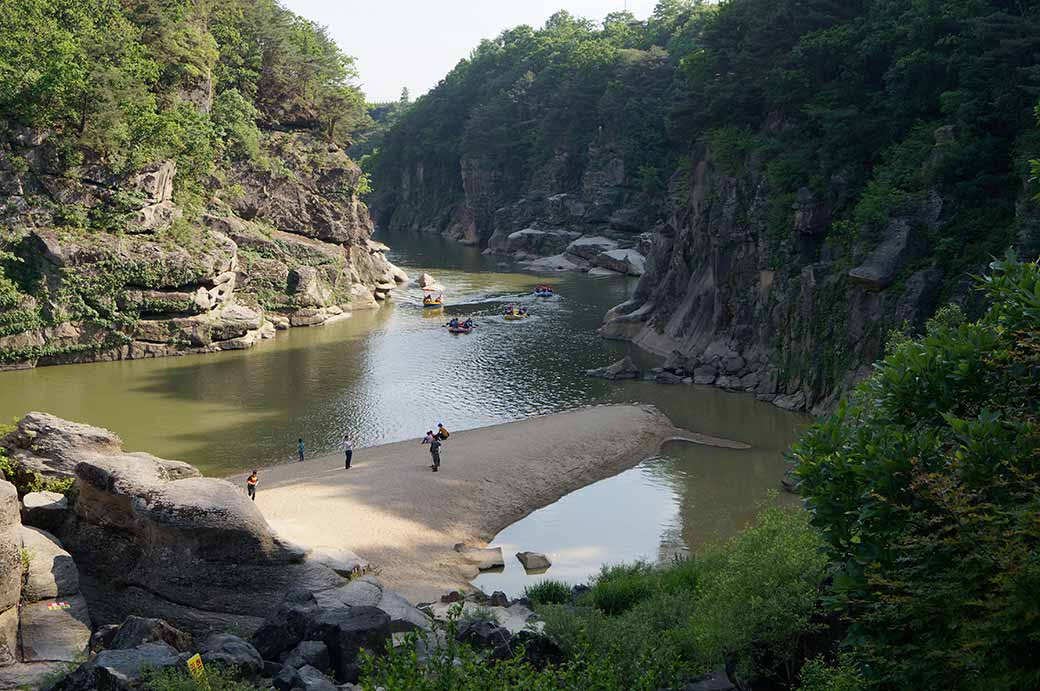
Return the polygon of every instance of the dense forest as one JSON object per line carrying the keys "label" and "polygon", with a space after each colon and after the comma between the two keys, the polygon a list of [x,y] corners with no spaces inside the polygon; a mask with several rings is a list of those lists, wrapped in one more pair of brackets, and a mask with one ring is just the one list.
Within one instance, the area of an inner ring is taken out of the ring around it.
{"label": "dense forest", "polygon": [[343,311],[357,297],[372,302],[372,285],[394,281],[384,260],[370,256],[365,244],[372,229],[368,211],[358,199],[368,181],[346,153],[352,131],[367,119],[364,98],[354,83],[354,65],[322,28],[282,8],[275,0],[169,0],[87,0],[83,2],[2,0],[0,8],[0,240],[0,367],[21,367],[89,359],[133,358],[249,346],[257,337],[270,337],[274,328],[320,322]]}
{"label": "dense forest", "polygon": [[388,230],[430,230],[500,251],[540,252],[513,241],[527,228],[565,238],[543,247],[580,266],[571,237],[606,238],[646,254],[646,273],[632,300],[610,315],[604,332],[667,355],[676,354],[700,382],[755,393],[790,408],[827,409],[869,371],[892,330],[919,331],[938,306],[952,300],[978,315],[969,278],[1012,245],[1029,257],[1040,251],[1040,222],[1030,164],[1040,151],[1035,109],[1040,98],[1040,10],[1035,4],[995,0],[905,3],[884,1],[735,0],[719,3],[665,0],[645,22],[617,12],[596,23],[558,12],[541,28],[517,27],[482,43],[432,90],[400,117],[365,164],[374,183],[370,201],[377,221]]}

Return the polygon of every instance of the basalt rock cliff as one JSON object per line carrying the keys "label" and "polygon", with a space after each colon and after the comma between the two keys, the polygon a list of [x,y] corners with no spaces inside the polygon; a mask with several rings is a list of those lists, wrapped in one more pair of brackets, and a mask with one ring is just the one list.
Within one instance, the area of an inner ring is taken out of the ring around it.
{"label": "basalt rock cliff", "polygon": [[[753,393],[786,409],[827,409],[880,358],[891,331],[918,331],[942,304],[953,302],[969,313],[980,307],[969,272],[949,270],[935,255],[935,242],[949,214],[944,194],[935,187],[909,197],[886,221],[877,237],[853,241],[824,232],[832,222],[833,202],[802,188],[788,208],[790,234],[779,238],[770,231],[771,202],[776,193],[752,155],[735,169],[722,165],[706,143],[692,151],[692,173],[674,177],[668,221],[655,232],[646,271],[630,300],[608,312],[601,333],[608,338],[626,339],[668,358],[667,366],[685,369],[697,383]],[[1040,218],[1037,205],[1024,186],[1017,207],[1019,228],[1030,234]],[[947,127],[937,129],[929,165],[936,165],[954,133]],[[834,180],[833,196],[841,196],[841,180]]]}

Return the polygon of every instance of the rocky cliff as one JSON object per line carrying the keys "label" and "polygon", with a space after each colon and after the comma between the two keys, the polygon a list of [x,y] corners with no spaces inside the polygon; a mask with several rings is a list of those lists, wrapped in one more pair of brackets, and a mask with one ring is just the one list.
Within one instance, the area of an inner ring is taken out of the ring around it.
{"label": "rocky cliff", "polygon": [[[668,221],[655,231],[646,271],[630,300],[608,312],[601,333],[609,338],[625,339],[667,357],[666,367],[683,368],[697,383],[753,393],[786,409],[822,410],[833,406],[842,393],[864,376],[879,357],[892,330],[916,332],[943,303],[954,302],[970,312],[978,308],[969,271],[949,269],[936,255],[936,245],[951,214],[947,200],[937,186],[910,196],[887,216],[876,234],[849,229],[835,234],[832,214],[843,194],[841,179],[834,179],[826,196],[803,187],[785,207],[787,235],[776,234],[775,202],[777,198],[760,159],[753,152],[737,166],[722,164],[710,145],[701,143],[692,151],[690,170],[677,173],[672,182]],[[1036,203],[1024,187],[1016,207],[1021,241],[1034,233],[1039,217]],[[956,133],[944,126],[935,131],[933,148],[921,173],[926,178]]]}
{"label": "rocky cliff", "polygon": [[188,214],[172,198],[178,168],[172,160],[159,161],[127,175],[115,175],[85,151],[81,165],[65,166],[61,140],[45,132],[9,125],[0,127],[0,188],[7,198],[0,216],[0,261],[10,287],[0,300],[0,368],[17,368],[95,360],[128,359],[247,348],[281,328],[319,324],[355,309],[374,308],[405,275],[384,258],[385,246],[371,241],[372,223],[357,193],[362,173],[342,148],[308,129],[262,132],[263,167],[241,160],[230,166],[220,184],[214,183],[203,210]]}

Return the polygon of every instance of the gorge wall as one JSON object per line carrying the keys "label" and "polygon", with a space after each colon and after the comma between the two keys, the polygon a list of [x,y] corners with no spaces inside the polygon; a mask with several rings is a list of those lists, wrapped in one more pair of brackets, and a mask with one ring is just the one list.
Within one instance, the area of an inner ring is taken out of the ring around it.
{"label": "gorge wall", "polygon": [[618,12],[595,24],[560,12],[539,29],[519,27],[486,42],[396,120],[366,164],[376,186],[370,198],[377,221],[388,229],[435,232],[524,260],[533,269],[642,275],[632,299],[608,313],[602,332],[659,353],[700,383],[753,393],[788,409],[826,409],[867,372],[894,333],[917,333],[939,308],[952,302],[969,313],[980,308],[972,277],[1009,249],[1033,259],[1040,251],[1040,226],[1035,179],[1040,141],[1036,120],[1038,10],[997,2],[953,2],[943,10],[862,0],[854,3],[736,0],[721,5],[662,1],[645,22]]}
{"label": "gorge wall", "polygon": [[[11,15],[11,41],[0,46],[0,66],[28,76],[11,82],[0,101],[0,369],[96,360],[129,359],[246,348],[284,328],[316,325],[354,310],[373,308],[406,276],[385,259],[386,246],[370,241],[373,225],[360,195],[368,181],[346,151],[345,124],[360,116],[360,94],[349,82],[352,63],[318,27],[270,2],[231,2],[219,7],[182,8],[154,3],[80,3],[73,21],[49,7],[27,2]],[[61,42],[69,50],[40,57],[42,46]]]}

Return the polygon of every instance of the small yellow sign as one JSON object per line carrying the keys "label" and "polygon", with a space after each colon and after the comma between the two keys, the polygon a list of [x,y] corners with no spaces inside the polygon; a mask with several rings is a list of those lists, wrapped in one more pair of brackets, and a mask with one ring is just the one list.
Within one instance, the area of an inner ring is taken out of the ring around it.
{"label": "small yellow sign", "polygon": [[197,653],[187,660],[188,669],[195,681],[202,685],[208,689],[209,687],[208,681],[203,663],[200,655]]}

